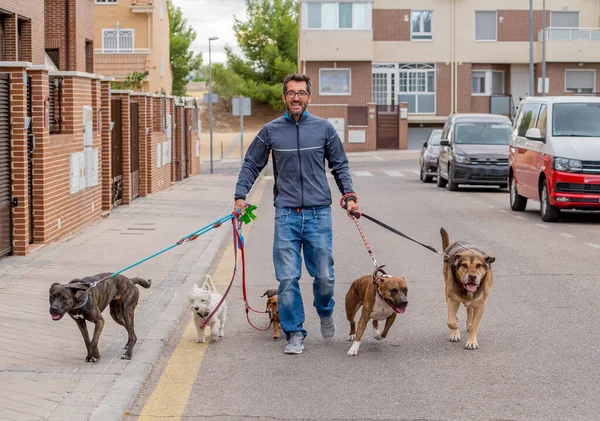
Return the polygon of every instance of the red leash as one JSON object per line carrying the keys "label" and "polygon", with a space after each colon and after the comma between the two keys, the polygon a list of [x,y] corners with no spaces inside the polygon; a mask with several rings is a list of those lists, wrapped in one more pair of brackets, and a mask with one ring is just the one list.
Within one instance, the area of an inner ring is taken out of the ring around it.
{"label": "red leash", "polygon": [[270,322],[268,327],[263,329],[255,326],[249,319],[249,310],[258,313],[267,313],[267,311],[261,311],[253,309],[248,303],[246,290],[245,271],[245,257],[244,244],[239,232],[242,224],[239,220],[239,214],[234,211],[233,214],[237,217],[232,219],[233,242],[234,252],[234,268],[230,282],[221,300],[215,308],[204,321],[201,326],[203,329],[220,307],[225,300],[231,288],[237,272],[237,251],[239,246],[241,253],[242,277],[242,285],[243,297],[245,305],[247,319],[250,325],[254,328],[261,331],[267,331],[271,326]]}

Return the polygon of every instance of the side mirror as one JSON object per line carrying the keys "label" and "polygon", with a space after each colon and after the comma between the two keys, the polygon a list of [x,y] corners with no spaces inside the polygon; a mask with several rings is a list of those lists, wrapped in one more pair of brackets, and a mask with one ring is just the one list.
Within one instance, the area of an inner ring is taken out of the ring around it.
{"label": "side mirror", "polygon": [[427,147],[427,141],[423,143],[423,147]]}
{"label": "side mirror", "polygon": [[446,139],[444,139],[440,141],[440,146],[450,146],[450,142]]}
{"label": "side mirror", "polygon": [[525,135],[526,138],[530,140],[536,141],[540,141],[544,142],[545,141],[545,137],[541,135],[540,129],[536,128],[531,128],[529,129],[528,129]]}

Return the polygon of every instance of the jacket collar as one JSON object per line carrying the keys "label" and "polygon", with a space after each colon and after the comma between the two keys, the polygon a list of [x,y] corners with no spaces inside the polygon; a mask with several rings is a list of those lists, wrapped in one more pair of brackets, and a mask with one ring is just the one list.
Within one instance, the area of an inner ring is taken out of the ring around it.
{"label": "jacket collar", "polygon": [[[292,121],[290,122],[295,122],[294,118],[289,114],[287,110],[286,110],[283,117],[287,120]],[[308,117],[309,113],[307,108],[299,120],[300,121],[301,121]]]}

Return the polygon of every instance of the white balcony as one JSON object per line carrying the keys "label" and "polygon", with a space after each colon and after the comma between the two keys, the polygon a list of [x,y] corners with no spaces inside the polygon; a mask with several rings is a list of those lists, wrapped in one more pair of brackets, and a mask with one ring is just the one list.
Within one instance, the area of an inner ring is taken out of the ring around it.
{"label": "white balcony", "polygon": [[539,32],[539,37],[535,49],[535,62],[542,62],[542,52],[543,44],[542,42],[544,35],[546,40],[546,60],[549,62],[570,62],[593,63],[600,61],[600,57],[598,53],[600,46],[600,28],[565,28],[551,27]]}
{"label": "white balcony", "polygon": [[135,54],[139,54],[143,55],[150,54],[151,50],[147,48],[119,48],[121,49],[115,48],[101,48],[94,50],[94,54],[98,55],[99,54],[129,54],[127,55]]}

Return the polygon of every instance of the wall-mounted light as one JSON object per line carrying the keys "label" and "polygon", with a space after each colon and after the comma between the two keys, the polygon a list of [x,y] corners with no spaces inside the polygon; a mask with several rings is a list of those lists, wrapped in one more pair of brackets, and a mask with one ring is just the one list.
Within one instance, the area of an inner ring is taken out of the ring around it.
{"label": "wall-mounted light", "polygon": [[408,15],[404,15],[404,21],[407,22],[409,21],[409,16]]}
{"label": "wall-mounted light", "polygon": [[502,23],[504,22],[504,17],[502,16],[499,17],[499,22]]}

